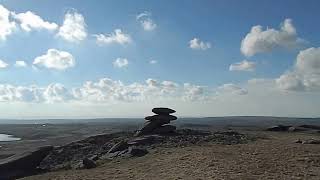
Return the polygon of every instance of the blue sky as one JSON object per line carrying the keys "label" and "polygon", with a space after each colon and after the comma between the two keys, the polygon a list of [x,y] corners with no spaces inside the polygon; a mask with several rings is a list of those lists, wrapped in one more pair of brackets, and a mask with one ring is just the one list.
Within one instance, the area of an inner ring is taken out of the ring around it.
{"label": "blue sky", "polygon": [[[8,21],[0,23],[14,24],[10,33],[1,36],[5,31],[0,29],[0,59],[5,65],[0,70],[0,108],[6,108],[1,117],[73,117],[84,116],[88,117],[141,116],[154,106],[169,106],[177,108],[183,116],[253,115],[302,116],[319,116],[319,112],[313,108],[319,104],[320,70],[320,38],[318,34],[320,26],[315,20],[320,14],[317,8],[320,4],[318,1],[239,1],[90,1],[28,1],[2,0],[0,3],[4,9],[0,16],[7,17]],[[122,111],[129,107],[136,107],[135,113]],[[279,97],[287,104],[279,106]],[[17,67],[16,61],[24,61],[23,65]],[[200,111],[191,113],[190,108]],[[59,110],[51,110],[58,107],[65,107]],[[99,81],[107,77],[109,81]],[[104,39],[99,42],[98,35]],[[251,31],[256,26],[257,32]],[[76,22],[75,17],[81,18]],[[106,108],[113,109],[105,112]],[[87,81],[92,84],[86,86]],[[58,56],[52,57],[55,52]]]}

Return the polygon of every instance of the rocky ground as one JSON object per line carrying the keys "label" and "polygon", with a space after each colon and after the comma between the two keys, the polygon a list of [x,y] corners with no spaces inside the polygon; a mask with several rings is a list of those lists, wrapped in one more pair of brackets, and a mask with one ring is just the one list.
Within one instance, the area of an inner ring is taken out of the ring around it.
{"label": "rocky ground", "polygon": [[149,153],[140,157],[118,157],[110,159],[102,159],[97,161],[98,167],[91,169],[74,169],[52,172],[34,176],[26,177],[24,179],[100,179],[205,179],[320,179],[320,144],[304,144],[294,142],[298,139],[302,140],[311,139],[320,139],[319,134],[299,132],[292,133],[288,132],[271,132],[261,131],[255,132],[251,131],[248,136],[246,132],[236,133],[228,131],[209,134],[199,135],[194,134],[189,136],[168,136],[165,140],[155,144],[148,149]]}

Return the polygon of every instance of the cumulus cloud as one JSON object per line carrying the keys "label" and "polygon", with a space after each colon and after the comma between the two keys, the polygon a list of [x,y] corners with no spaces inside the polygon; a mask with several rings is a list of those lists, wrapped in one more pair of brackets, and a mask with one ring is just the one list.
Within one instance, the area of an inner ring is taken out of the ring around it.
{"label": "cumulus cloud", "polygon": [[26,67],[27,65],[28,64],[24,61],[16,61],[14,66],[17,67]]}
{"label": "cumulus cloud", "polygon": [[183,96],[183,100],[190,101],[196,101],[200,100],[202,101],[208,98],[205,96],[205,92],[204,87],[196,85],[195,85],[188,83],[184,83],[183,86],[183,91],[184,89]]}
{"label": "cumulus cloud", "polygon": [[0,40],[5,41],[9,35],[13,33],[13,32],[16,28],[16,26],[15,22],[11,21],[10,20],[10,11],[1,5],[0,6]]}
{"label": "cumulus cloud", "polygon": [[118,58],[113,62],[113,66],[119,68],[127,67],[129,65],[129,61],[125,58]]}
{"label": "cumulus cloud", "polygon": [[217,88],[218,89],[218,93],[229,93],[237,95],[244,95],[248,94],[248,91],[247,90],[236,85],[231,83],[226,83],[228,84],[223,84],[223,85]]}
{"label": "cumulus cloud", "polygon": [[256,66],[256,63],[254,62],[249,61],[245,60],[242,61],[237,63],[235,63],[230,65],[229,67],[229,71],[254,71]]}
{"label": "cumulus cloud", "polygon": [[289,48],[287,49],[295,48],[303,44],[304,40],[301,39],[297,37],[297,33],[291,19],[285,19],[283,23],[281,24],[280,29],[281,30],[277,30],[272,28],[268,28],[265,30],[262,29],[264,28],[260,25],[253,26],[250,31],[241,42],[241,52],[246,56],[252,56],[258,53],[260,53],[269,52],[277,48]]}
{"label": "cumulus cloud", "polygon": [[137,22],[138,20],[145,31],[153,31],[157,26],[157,25],[151,18],[151,13],[149,12],[144,12],[139,14],[136,16]]}
{"label": "cumulus cloud", "polygon": [[48,69],[64,70],[71,67],[75,66],[75,60],[73,56],[68,52],[64,51],[60,51],[56,49],[49,49],[46,54],[40,56],[35,58],[33,64],[33,65],[43,67],[50,68]]}
{"label": "cumulus cloud", "polygon": [[2,60],[0,60],[0,69],[5,68],[9,66],[7,63]]}
{"label": "cumulus cloud", "polygon": [[320,48],[315,48],[313,47],[300,51],[297,57],[296,62],[292,70],[288,71],[283,74],[277,79],[276,80],[278,87],[283,90],[302,91],[311,91],[320,90]]}
{"label": "cumulus cloud", "polygon": [[96,41],[97,43],[102,45],[103,44],[110,44],[117,43],[123,45],[128,44],[132,42],[131,36],[128,34],[123,33],[121,29],[116,29],[115,28],[114,33],[106,34],[97,34],[92,36],[96,37]]}
{"label": "cumulus cloud", "polygon": [[20,25],[22,29],[28,32],[32,31],[33,30],[40,30],[45,29],[51,31],[56,30],[58,27],[59,26],[55,23],[51,23],[47,21],[44,21],[41,17],[34,13],[30,11],[26,11],[28,12],[17,14],[13,12],[12,14],[14,19],[15,19],[20,22]]}
{"label": "cumulus cloud", "polygon": [[3,102],[22,102],[31,103],[29,102],[38,103],[49,103],[62,102],[67,101],[73,99],[72,93],[69,91],[62,85],[58,83],[55,83],[51,84],[46,87],[40,87],[33,85],[28,87],[26,86],[15,86],[8,84],[0,84],[0,101]]}
{"label": "cumulus cloud", "polygon": [[63,86],[63,85],[58,83],[54,83],[47,86],[43,93],[43,97],[47,103],[62,102],[72,99],[73,99],[72,93]]}
{"label": "cumulus cloud", "polygon": [[211,48],[211,43],[207,42],[204,42],[197,38],[193,38],[193,39],[189,41],[189,46],[191,49],[198,50],[206,50],[210,48]]}
{"label": "cumulus cloud", "polygon": [[59,28],[58,36],[61,37],[67,41],[72,42],[78,42],[83,40],[87,37],[87,33],[86,24],[83,15],[76,12],[72,12],[70,11],[65,14],[63,25]]}

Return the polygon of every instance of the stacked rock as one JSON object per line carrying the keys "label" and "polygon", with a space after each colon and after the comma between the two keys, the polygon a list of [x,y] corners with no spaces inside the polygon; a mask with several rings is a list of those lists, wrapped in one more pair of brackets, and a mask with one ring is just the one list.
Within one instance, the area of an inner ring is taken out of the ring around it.
{"label": "stacked rock", "polygon": [[144,127],[139,130],[136,135],[138,136],[142,135],[151,134],[166,134],[174,132],[176,129],[176,127],[172,125],[167,125],[172,121],[177,119],[177,116],[169,115],[176,112],[175,110],[169,108],[165,108],[161,107],[159,108],[153,108],[151,111],[157,115],[149,116],[145,117],[146,122],[147,121],[144,125]]}

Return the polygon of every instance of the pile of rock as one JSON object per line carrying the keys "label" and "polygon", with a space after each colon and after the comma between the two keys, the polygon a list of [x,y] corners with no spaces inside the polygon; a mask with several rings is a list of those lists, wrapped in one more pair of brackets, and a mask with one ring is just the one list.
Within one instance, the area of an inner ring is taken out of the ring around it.
{"label": "pile of rock", "polygon": [[144,135],[149,134],[166,134],[175,132],[176,128],[176,127],[172,125],[167,125],[172,121],[177,119],[177,116],[169,115],[176,112],[175,110],[169,108],[165,108],[161,107],[159,108],[153,108],[151,111],[157,115],[149,116],[145,117],[146,122],[147,121],[144,125],[144,127],[139,130],[136,134],[136,136]]}

